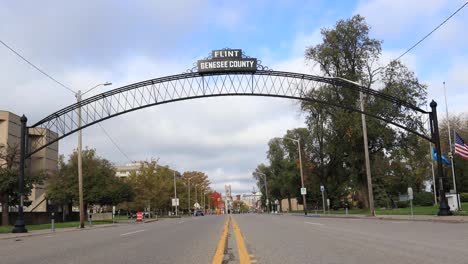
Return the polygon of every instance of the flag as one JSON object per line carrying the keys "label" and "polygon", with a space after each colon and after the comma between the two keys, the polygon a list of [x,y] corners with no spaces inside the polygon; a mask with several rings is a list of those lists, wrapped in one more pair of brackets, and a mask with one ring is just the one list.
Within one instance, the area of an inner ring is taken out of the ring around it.
{"label": "flag", "polygon": [[468,160],[468,146],[460,136],[455,132],[455,152],[453,153],[457,154],[464,159]]}
{"label": "flag", "polygon": [[[442,163],[448,166],[452,165],[451,164],[446,157],[442,154]],[[437,153],[435,147],[433,147],[432,150],[432,156],[434,160],[437,160]]]}

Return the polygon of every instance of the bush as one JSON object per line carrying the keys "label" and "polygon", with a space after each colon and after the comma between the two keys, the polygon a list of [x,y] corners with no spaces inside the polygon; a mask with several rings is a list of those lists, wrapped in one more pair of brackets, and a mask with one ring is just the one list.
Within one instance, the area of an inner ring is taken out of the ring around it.
{"label": "bush", "polygon": [[405,208],[409,207],[409,202],[407,201],[398,201],[397,203],[397,207],[400,208]]}
{"label": "bush", "polygon": [[415,204],[413,205],[426,206],[432,206],[434,203],[434,198],[432,193],[430,192],[421,192],[419,193],[415,193],[413,203]]}
{"label": "bush", "polygon": [[468,193],[464,192],[466,193],[460,193],[460,198],[461,202],[468,202]]}

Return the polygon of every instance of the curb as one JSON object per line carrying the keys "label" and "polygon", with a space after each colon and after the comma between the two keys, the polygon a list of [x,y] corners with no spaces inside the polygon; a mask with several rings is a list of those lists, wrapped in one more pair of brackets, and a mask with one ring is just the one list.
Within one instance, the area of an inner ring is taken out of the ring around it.
{"label": "curb", "polygon": [[308,215],[306,216],[298,214],[291,214],[291,216],[313,217],[322,218],[346,219],[363,219],[380,220],[399,221],[420,222],[429,222],[448,223],[457,224],[464,223],[468,223],[468,220],[460,219],[461,220],[449,219],[420,219],[412,218],[414,219],[408,218],[396,218],[389,216],[390,217],[374,216],[355,216],[351,215],[347,216],[322,215]]}
{"label": "curb", "polygon": [[149,223],[159,221],[159,219],[149,219],[151,220],[147,220],[142,223]]}
{"label": "curb", "polygon": [[20,239],[24,237],[28,237],[45,235],[49,235],[59,233],[69,232],[80,231],[85,231],[92,230],[98,228],[105,228],[114,227],[118,225],[116,224],[104,224],[102,225],[94,225],[90,227],[86,227],[82,229],[73,227],[67,228],[59,228],[54,232],[50,231],[50,229],[47,229],[30,231],[27,233],[8,233],[0,234],[0,240],[15,239]]}

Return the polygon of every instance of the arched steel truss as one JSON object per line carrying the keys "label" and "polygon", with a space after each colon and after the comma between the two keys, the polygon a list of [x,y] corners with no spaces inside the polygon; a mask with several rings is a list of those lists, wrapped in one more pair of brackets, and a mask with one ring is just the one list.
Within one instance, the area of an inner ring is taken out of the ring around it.
{"label": "arched steel truss", "polygon": [[[254,73],[228,73],[200,74],[196,72],[192,72],[158,78],[129,85],[96,95],[64,108],[48,116],[29,127],[30,134],[42,136],[42,140],[29,141],[30,146],[26,152],[26,158],[55,142],[77,131],[107,119],[126,113],[151,106],[178,101],[200,98],[222,96],[263,96],[295,99],[321,103],[331,106],[343,108],[355,112],[361,112],[358,102],[354,103],[334,102],[324,101],[310,96],[310,92],[318,87],[320,83],[328,84],[336,87],[358,93],[361,91],[368,96],[370,100],[384,100],[390,102],[392,106],[413,113],[415,118],[419,118],[423,115],[431,116],[431,112],[427,112],[409,103],[387,94],[335,78],[330,78],[304,74],[269,70],[260,70]],[[408,120],[388,119],[384,114],[363,113],[418,135],[434,143],[433,137],[427,136],[423,130],[411,128],[407,125]],[[79,128],[77,110],[80,106],[82,113],[81,127]]]}

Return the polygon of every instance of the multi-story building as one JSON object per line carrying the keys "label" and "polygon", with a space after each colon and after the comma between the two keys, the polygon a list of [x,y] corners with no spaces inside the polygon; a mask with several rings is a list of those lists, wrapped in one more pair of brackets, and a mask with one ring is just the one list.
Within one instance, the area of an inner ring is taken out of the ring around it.
{"label": "multi-story building", "polygon": [[130,176],[132,172],[136,172],[138,173],[143,163],[142,161],[138,162],[130,163],[128,164],[119,166],[115,166],[116,172],[116,177],[122,178],[126,178]]}
{"label": "multi-story building", "polygon": [[[30,159],[26,160],[26,173],[55,173],[58,169],[58,141],[32,155]],[[19,150],[21,131],[21,124],[19,116],[7,111],[0,111],[0,145],[6,146],[17,147]],[[32,201],[32,204],[25,209],[25,211],[47,211],[47,202],[45,196],[45,184],[34,186],[28,200]],[[56,138],[57,134],[51,131],[45,131],[41,129],[30,129],[28,132],[29,145],[32,145],[38,142],[46,140],[45,135],[49,138]]]}
{"label": "multi-story building", "polygon": [[262,194],[259,192],[251,192],[253,193],[242,194],[241,197],[241,201],[243,201],[250,209],[254,210],[260,208],[261,204],[260,203]]}

